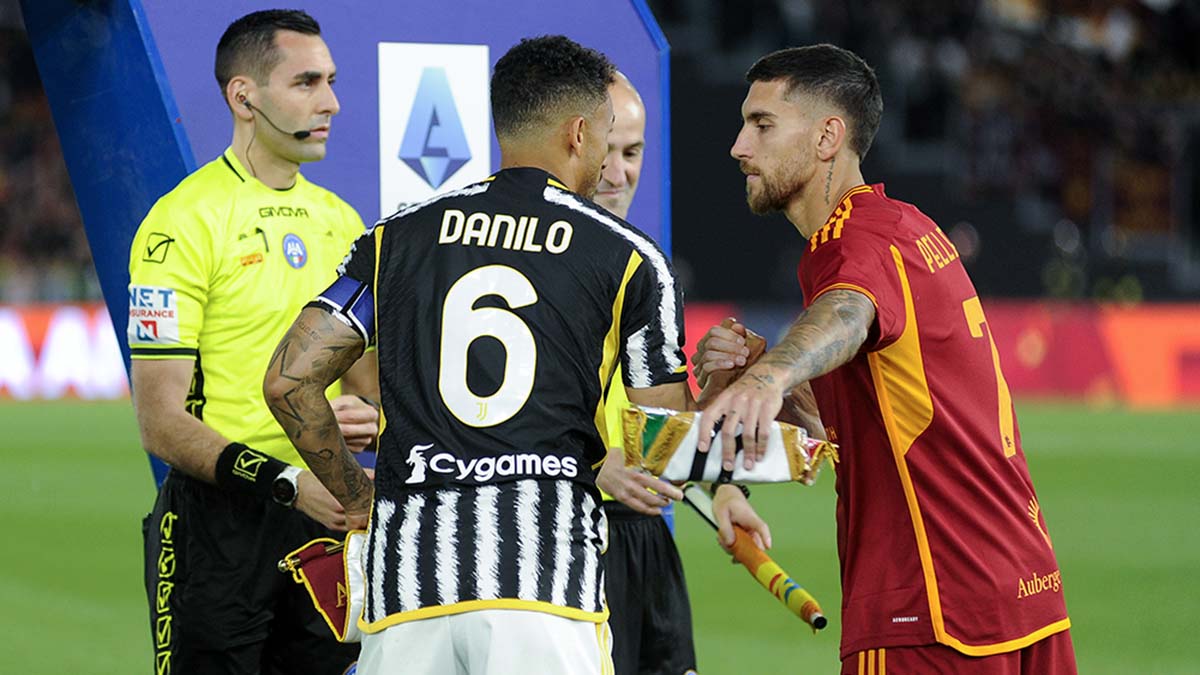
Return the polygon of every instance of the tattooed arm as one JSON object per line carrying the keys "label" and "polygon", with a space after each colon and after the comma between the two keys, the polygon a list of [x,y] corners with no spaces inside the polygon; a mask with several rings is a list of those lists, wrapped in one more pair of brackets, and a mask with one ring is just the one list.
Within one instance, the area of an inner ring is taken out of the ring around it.
{"label": "tattooed arm", "polygon": [[721,433],[725,451],[724,468],[732,471],[735,445],[734,433],[738,423],[742,423],[745,464],[749,469],[765,450],[770,424],[780,414],[786,393],[814,378],[829,372],[853,358],[865,341],[875,316],[874,306],[867,296],[853,290],[837,289],[821,295],[793,324],[786,337],[709,404],[701,418],[699,449],[707,452],[712,430],[719,419],[724,418]]}
{"label": "tattooed arm", "polygon": [[858,291],[839,289],[824,293],[795,321],[784,339],[761,358],[758,364],[778,371],[773,375],[786,377],[785,387],[790,388],[824,374],[849,361],[864,343],[875,316],[874,306],[868,297]]}
{"label": "tattooed arm", "polygon": [[314,474],[345,509],[347,523],[351,528],[364,526],[373,499],[373,483],[347,447],[332,408],[325,397],[325,389],[354,364],[364,350],[362,336],[321,309],[309,307],[303,310],[275,351],[268,368],[264,383],[264,395],[271,411]]}
{"label": "tattooed arm", "polygon": [[793,388],[784,399],[782,408],[777,418],[779,421],[789,423],[804,428],[810,437],[822,440],[828,440],[810,383],[806,382]]}

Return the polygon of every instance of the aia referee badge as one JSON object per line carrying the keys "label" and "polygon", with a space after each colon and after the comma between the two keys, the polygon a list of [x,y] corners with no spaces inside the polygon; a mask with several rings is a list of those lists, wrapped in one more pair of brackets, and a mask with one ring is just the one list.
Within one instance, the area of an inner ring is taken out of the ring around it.
{"label": "aia referee badge", "polygon": [[283,239],[283,254],[289,265],[296,269],[302,268],[307,263],[307,252],[305,244],[300,237],[292,233],[288,233]]}

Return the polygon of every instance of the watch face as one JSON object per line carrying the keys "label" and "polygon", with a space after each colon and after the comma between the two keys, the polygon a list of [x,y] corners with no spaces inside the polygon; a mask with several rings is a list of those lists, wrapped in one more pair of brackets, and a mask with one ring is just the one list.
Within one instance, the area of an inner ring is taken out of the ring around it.
{"label": "watch face", "polygon": [[283,477],[277,477],[272,484],[272,495],[274,500],[285,505],[289,505],[294,501],[296,494],[296,488],[293,482]]}

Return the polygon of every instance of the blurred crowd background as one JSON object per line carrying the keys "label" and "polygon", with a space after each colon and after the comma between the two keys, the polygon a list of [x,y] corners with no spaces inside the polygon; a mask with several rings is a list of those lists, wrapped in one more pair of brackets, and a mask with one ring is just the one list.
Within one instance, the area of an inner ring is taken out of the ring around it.
{"label": "blurred crowd background", "polygon": [[48,105],[15,0],[0,1],[0,303],[11,304],[100,299],[100,294],[85,234]]}
{"label": "blurred crowd background", "polygon": [[[650,0],[672,46],[674,252],[688,266],[693,294],[708,299],[796,301],[795,263],[803,246],[785,221],[748,220],[740,200],[741,175],[727,153],[739,126],[738,107],[745,93],[744,72],[760,54],[785,46],[828,41],[856,51],[875,67],[884,91],[884,123],[863,168],[867,182],[886,182],[889,195],[917,204],[954,239],[983,296],[1081,298],[1127,302],[1196,298],[1200,286],[1200,3],[1169,0],[1010,0],[944,1]],[[742,284],[707,269],[754,270]],[[728,222],[739,223],[743,236],[736,241],[718,234]],[[761,269],[775,275],[764,288]]]}
{"label": "blurred crowd background", "polygon": [[[648,0],[671,45],[673,251],[690,300],[793,303],[799,300],[794,273],[803,243],[782,217],[755,218],[744,207],[742,176],[728,153],[739,126],[744,72],[758,56],[784,46],[828,41],[855,50],[876,68],[884,89],[885,120],[863,170],[868,182],[886,182],[889,195],[917,204],[952,236],[984,297],[1042,297],[1123,302],[1200,298],[1200,3],[1176,0],[919,0],[907,2],[819,0]],[[0,0],[0,304],[17,304],[100,299],[89,251],[48,107],[14,0]]]}

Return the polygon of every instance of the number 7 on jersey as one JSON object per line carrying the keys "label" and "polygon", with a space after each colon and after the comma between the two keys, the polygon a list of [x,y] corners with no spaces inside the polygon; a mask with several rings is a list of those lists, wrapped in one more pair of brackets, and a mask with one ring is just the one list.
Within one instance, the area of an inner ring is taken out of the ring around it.
{"label": "number 7 on jersey", "polygon": [[978,295],[963,301],[963,309],[971,334],[975,338],[987,338],[991,351],[995,372],[998,397],[999,413],[998,418],[1001,446],[1004,450],[1005,457],[1012,457],[1016,452],[1013,413],[1010,391],[1001,369],[998,351],[988,325]]}

